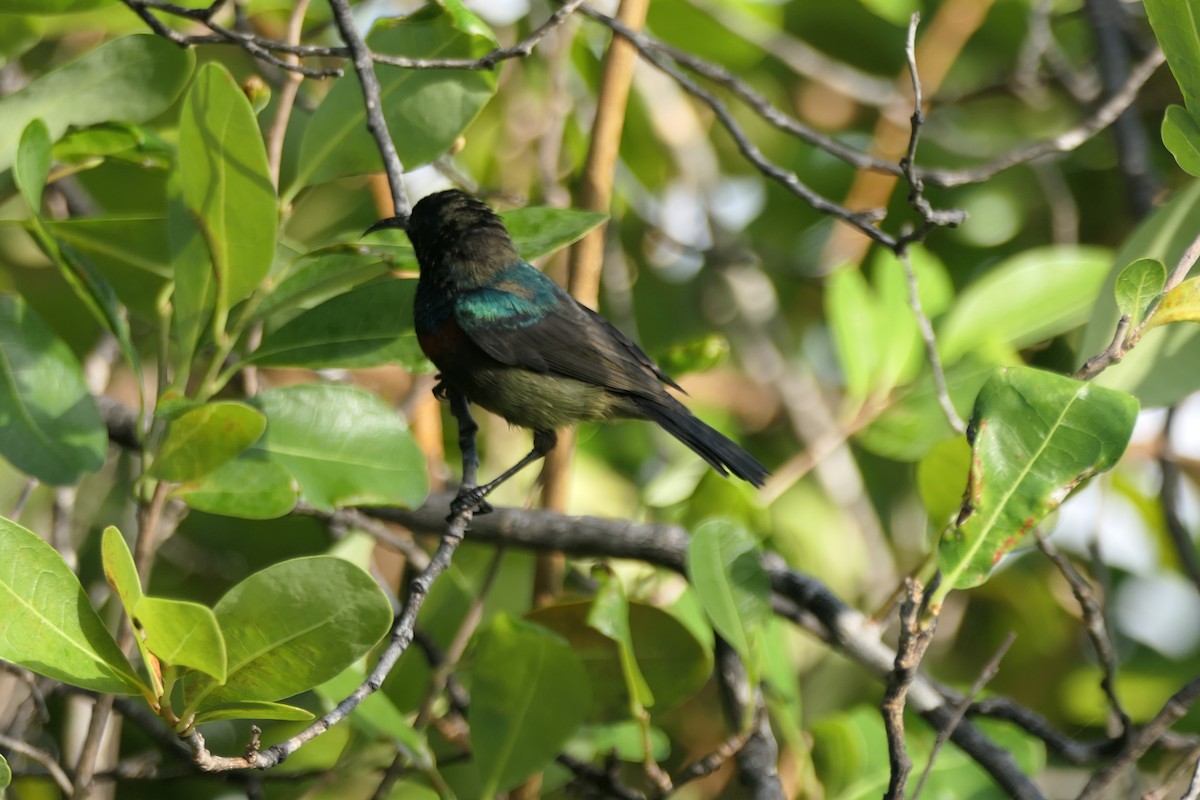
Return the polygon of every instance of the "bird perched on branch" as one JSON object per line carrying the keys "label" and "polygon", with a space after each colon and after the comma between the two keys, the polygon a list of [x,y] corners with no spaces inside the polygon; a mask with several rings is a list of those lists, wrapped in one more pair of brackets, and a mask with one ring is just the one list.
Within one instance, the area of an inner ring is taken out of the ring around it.
{"label": "bird perched on branch", "polygon": [[769,473],[761,463],[729,439],[699,420],[664,388],[680,388],[635,343],[597,313],[580,304],[551,279],[521,259],[501,219],[487,205],[459,190],[446,190],[426,197],[416,204],[406,224],[400,217],[382,221],[371,228],[405,227],[421,269],[414,305],[415,327],[421,348],[439,370],[442,386],[534,433],[532,451],[497,479],[480,487],[467,487],[456,501],[455,511],[477,506],[492,489],[554,448],[557,430],[582,421],[630,418],[651,420],[694,451],[723,476],[731,473],[759,487]]}

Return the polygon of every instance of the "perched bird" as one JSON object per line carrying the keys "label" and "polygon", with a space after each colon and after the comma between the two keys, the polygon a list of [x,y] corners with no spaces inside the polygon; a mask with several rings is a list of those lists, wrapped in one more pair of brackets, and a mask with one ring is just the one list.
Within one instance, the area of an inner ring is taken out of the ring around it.
{"label": "perched bird", "polygon": [[406,223],[386,220],[372,227],[405,227],[421,269],[413,308],[419,345],[439,370],[443,387],[535,434],[533,451],[497,479],[459,496],[455,510],[479,505],[486,494],[517,471],[546,454],[555,445],[557,430],[582,421],[631,418],[652,420],[699,455],[723,476],[731,473],[759,487],[770,472],[735,443],[701,421],[667,391],[664,385],[680,389],[634,342],[597,313],[577,302],[560,286],[521,258],[500,218],[487,205],[459,190],[448,190],[429,195],[417,203]]}

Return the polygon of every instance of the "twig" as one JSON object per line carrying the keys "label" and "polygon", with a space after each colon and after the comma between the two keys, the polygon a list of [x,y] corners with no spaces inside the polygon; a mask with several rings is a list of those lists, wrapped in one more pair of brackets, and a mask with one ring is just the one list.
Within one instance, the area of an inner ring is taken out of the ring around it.
{"label": "twig", "polygon": [[720,743],[712,752],[686,765],[672,777],[671,783],[677,789],[687,783],[709,776],[718,770],[732,757],[737,756],[757,732],[765,711],[764,707],[759,706],[751,725],[733,734]]}
{"label": "twig", "polygon": [[18,521],[28,501],[39,482],[36,478],[28,478],[22,487],[21,491],[8,514],[8,518],[14,522]]}
{"label": "twig", "polygon": [[1072,376],[1078,380],[1089,380],[1097,375],[1109,366],[1120,361],[1127,350],[1127,340],[1131,322],[1128,315],[1122,315],[1118,321],[1113,337],[1108,346],[1100,353],[1088,359]]}
{"label": "twig", "polygon": [[920,171],[920,177],[929,185],[947,188],[983,182],[1008,169],[1051,154],[1071,152],[1112,124],[1136,99],[1142,87],[1165,60],[1163,53],[1156,49],[1143,58],[1133,69],[1122,87],[1095,110],[1091,115],[1078,125],[1049,139],[1018,148],[983,165],[959,170],[929,169]]}
{"label": "twig", "polygon": [[306,503],[301,502],[294,508],[293,513],[313,517],[321,520],[330,526],[341,526],[362,531],[381,543],[395,550],[404,556],[415,570],[424,570],[428,565],[430,558],[427,552],[408,536],[396,534],[380,521],[353,508],[345,508],[330,512],[313,507]]}
{"label": "twig", "polygon": [[75,800],[83,800],[91,796],[96,765],[100,749],[110,722],[114,696],[110,694],[103,694],[95,698],[88,727],[76,766],[75,775],[74,791],[71,797]]}
{"label": "twig", "polygon": [[943,367],[937,347],[936,336],[931,323],[924,311],[920,299],[918,283],[907,248],[898,256],[904,268],[908,286],[909,302],[924,342],[935,385],[938,401],[947,420],[953,429],[962,436],[966,431],[966,425],[957,411],[950,396]]}
{"label": "twig", "polygon": [[900,611],[900,635],[892,673],[888,678],[887,687],[881,706],[887,735],[890,769],[890,778],[884,800],[904,800],[907,779],[912,767],[905,743],[904,710],[909,689],[916,677],[922,660],[933,639],[937,617],[931,615],[925,623],[921,618],[925,609],[923,588],[909,577],[905,582],[906,596]]}
{"label": "twig", "polygon": [[[302,73],[291,71],[285,73],[285,77],[277,95],[276,111],[266,135],[266,148],[268,156],[268,164],[274,186],[278,189],[284,139],[300,85],[304,77]],[[297,0],[289,17],[285,35],[287,41],[294,44],[299,42],[302,32],[303,24],[310,0]],[[299,64],[299,57],[294,54],[286,54],[283,59],[290,64]]]}
{"label": "twig", "polygon": [[1200,678],[1195,678],[1172,695],[1154,718],[1129,739],[1125,747],[1104,766],[1094,774],[1076,800],[1094,800],[1102,795],[1107,787],[1126,769],[1133,764],[1171,728],[1191,707],[1200,697]]}
{"label": "twig", "polygon": [[1178,512],[1180,475],[1179,465],[1170,451],[1170,440],[1172,425],[1176,416],[1176,408],[1171,406],[1168,410],[1160,438],[1160,451],[1158,455],[1161,477],[1161,485],[1158,497],[1167,531],[1185,572],[1196,589],[1200,592],[1200,562],[1189,530],[1180,517]]}
{"label": "twig", "polygon": [[[391,640],[365,681],[350,695],[299,733],[262,751],[250,750],[242,757],[213,756],[207,749],[201,734],[195,730],[184,739],[192,751],[195,763],[206,771],[221,771],[251,768],[266,769],[279,764],[303,745],[325,732],[345,718],[367,697],[378,690],[400,657],[413,641],[416,618],[434,582],[449,566],[454,552],[463,539],[474,513],[473,508],[467,507],[454,514],[441,526],[442,536],[438,547],[428,564],[410,583],[407,601],[393,628]],[[464,398],[454,392],[451,396],[451,408],[458,420],[464,461],[464,477],[470,472],[473,478],[478,462],[474,434],[476,427]]]}
{"label": "twig", "polygon": [[1187,790],[1180,800],[1198,800],[1200,797],[1200,760],[1198,760],[1193,770],[1192,777]]}
{"label": "twig", "polygon": [[937,756],[958,726],[980,692],[998,673],[1000,663],[1016,639],[1016,633],[1010,632],[992,657],[987,663],[967,693],[955,707],[955,713],[948,725],[938,728],[936,737],[919,780],[909,799],[914,800],[919,797],[931,773]]}
{"label": "twig", "polygon": [[363,96],[367,128],[375,141],[381,157],[390,188],[395,216],[407,218],[412,211],[403,182],[403,169],[392,139],[382,110],[380,85],[374,69],[371,53],[356,29],[348,0],[329,0],[335,23],[343,41],[351,54],[353,66],[359,80]]}
{"label": "twig", "polygon": [[1118,668],[1115,652],[1102,606],[1096,599],[1094,588],[1075,568],[1036,528],[1034,532],[1039,549],[1053,562],[1069,585],[1072,593],[1080,607],[1088,637],[1101,665],[1103,674],[1101,685],[1109,704],[1111,711],[1118,720],[1118,738],[1127,737],[1132,729],[1130,719],[1124,710],[1117,695],[1115,682]]}
{"label": "twig", "polygon": [[70,778],[54,757],[49,753],[26,743],[22,741],[0,733],[0,748],[24,756],[41,765],[54,781],[64,795],[72,798],[75,794],[75,788]]}
{"label": "twig", "polygon": [[767,718],[764,699],[760,687],[751,685],[740,657],[725,641],[718,636],[715,649],[716,661],[715,671],[718,678],[727,719],[734,730],[741,730],[745,724],[745,740],[734,753],[738,767],[738,780],[756,800],[783,800],[784,792],[777,770],[778,748]]}
{"label": "twig", "polygon": [[721,124],[734,140],[740,152],[754,167],[820,212],[842,220],[877,242],[891,249],[895,246],[896,239],[875,226],[886,215],[883,209],[852,211],[828,199],[811,189],[794,173],[769,160],[751,140],[724,103],[677,68],[655,48],[643,34],[633,31],[616,20],[585,6],[580,10],[590,18],[598,21],[634,44],[649,63],[672,78],[687,92],[710,108]]}
{"label": "twig", "polygon": [[160,538],[158,529],[163,516],[163,510],[168,498],[170,483],[160,480],[153,491],[150,503],[143,508],[134,550],[134,558],[138,575],[144,585],[147,585],[155,550]]}
{"label": "twig", "polygon": [[594,790],[601,797],[622,800],[646,800],[645,795],[624,785],[620,775],[620,762],[614,758],[609,758],[605,768],[601,769],[567,754],[560,754],[555,760],[574,774],[573,785]]}

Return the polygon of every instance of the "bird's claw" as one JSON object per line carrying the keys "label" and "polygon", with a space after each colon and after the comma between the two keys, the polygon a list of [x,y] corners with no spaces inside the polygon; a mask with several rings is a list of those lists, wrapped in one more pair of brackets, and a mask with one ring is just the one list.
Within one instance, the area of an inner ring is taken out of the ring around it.
{"label": "bird's claw", "polygon": [[448,399],[448,388],[440,373],[436,377],[437,382],[436,382],[431,391],[435,398],[439,400],[444,400]]}
{"label": "bird's claw", "polygon": [[475,515],[480,515],[490,513],[494,510],[492,505],[484,499],[484,494],[480,487],[462,488],[450,504],[451,512],[446,521],[450,521],[471,510]]}

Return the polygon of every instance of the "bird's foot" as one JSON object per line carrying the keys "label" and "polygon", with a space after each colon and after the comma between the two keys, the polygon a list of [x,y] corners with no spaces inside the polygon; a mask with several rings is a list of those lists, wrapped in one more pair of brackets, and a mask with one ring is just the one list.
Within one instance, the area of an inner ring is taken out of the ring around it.
{"label": "bird's foot", "polygon": [[435,398],[439,400],[444,400],[448,399],[448,388],[440,372],[436,376],[436,382],[431,391]]}
{"label": "bird's foot", "polygon": [[471,510],[475,515],[480,515],[490,513],[494,510],[492,505],[484,499],[485,493],[482,487],[473,487],[469,488],[462,488],[450,504],[451,514],[446,518],[449,521]]}

